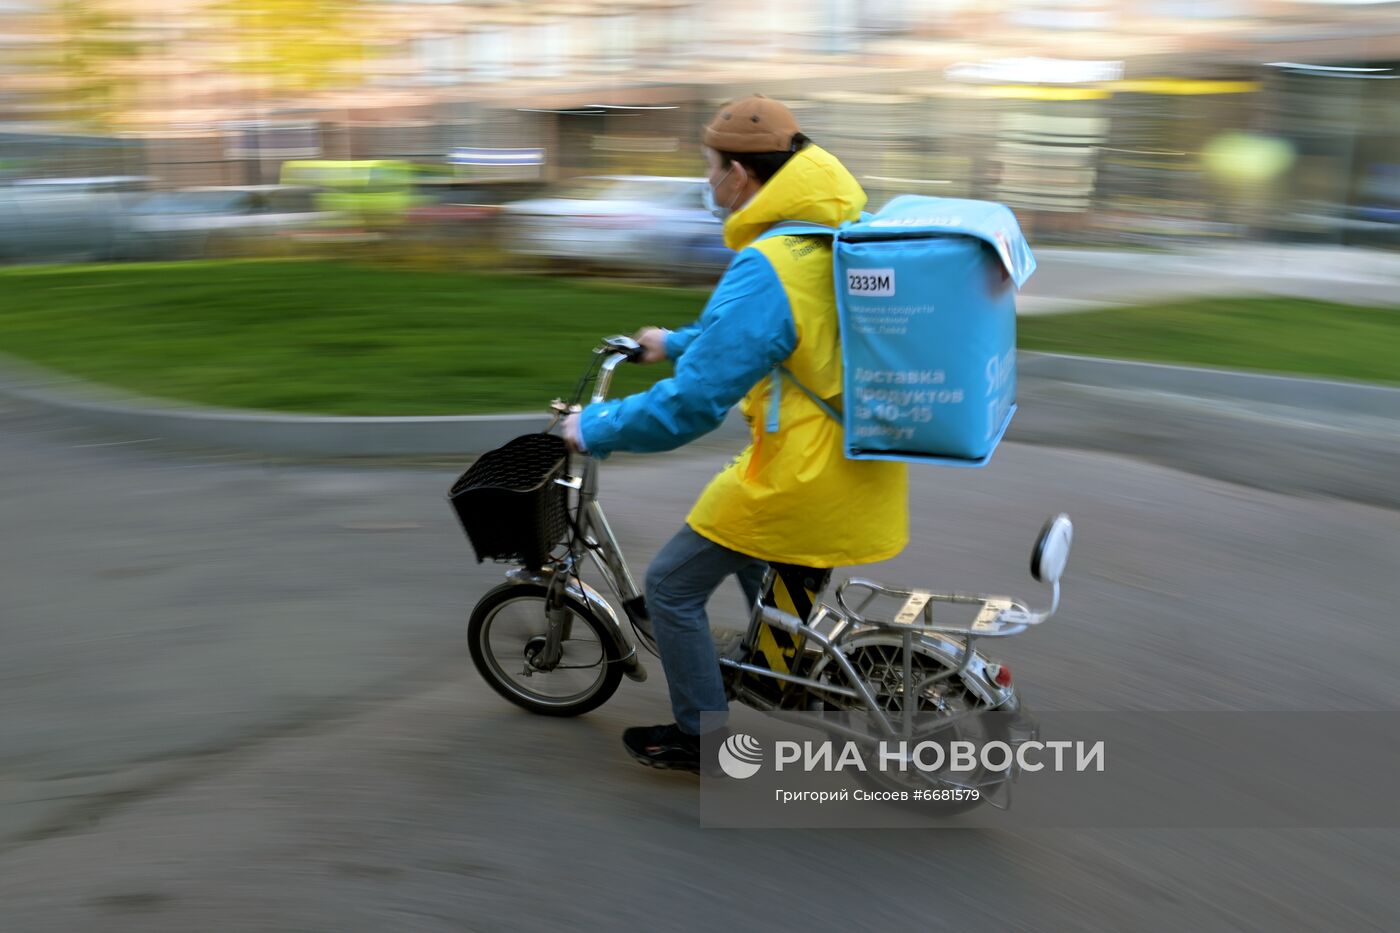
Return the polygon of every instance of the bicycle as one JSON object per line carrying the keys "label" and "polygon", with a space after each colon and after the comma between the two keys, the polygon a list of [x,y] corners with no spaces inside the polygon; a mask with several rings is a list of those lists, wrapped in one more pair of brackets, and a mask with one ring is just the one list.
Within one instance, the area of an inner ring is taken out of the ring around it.
{"label": "bicycle", "polygon": [[[515,563],[505,580],[478,600],[467,628],[471,657],[482,677],[504,698],[536,714],[572,717],[598,708],[616,692],[624,676],[642,682],[648,676],[637,645],[656,653],[644,599],[598,499],[599,460],[588,456],[577,476],[570,473],[566,443],[553,431],[562,417],[575,410],[591,377],[593,403],[605,400],[617,365],[640,358],[642,349],[631,337],[613,336],[601,341],[569,404],[557,399],[550,405],[555,419],[544,433],[523,436],[480,458],[457,482],[449,495],[478,556]],[[1062,513],[1045,523],[1030,560],[1032,577],[1052,587],[1051,607],[1037,612],[1012,597],[948,593],[890,587],[859,577],[835,587],[835,604],[818,601],[805,620],[758,601],[739,644],[718,658],[731,698],[761,711],[814,710],[836,714],[823,721],[828,732],[864,742],[961,734],[980,713],[1010,713],[1009,717],[980,717],[988,737],[1023,741],[1035,735],[1007,669],[973,648],[977,640],[1012,637],[1051,618],[1060,606],[1060,583],[1074,534],[1070,519]],[[623,611],[627,626],[610,600],[581,578],[584,562],[592,561]],[[1015,776],[1010,771],[954,780],[941,776],[936,783],[965,787],[996,785]],[[928,776],[917,772],[910,780],[927,787]],[[887,786],[903,778],[875,777]]]}

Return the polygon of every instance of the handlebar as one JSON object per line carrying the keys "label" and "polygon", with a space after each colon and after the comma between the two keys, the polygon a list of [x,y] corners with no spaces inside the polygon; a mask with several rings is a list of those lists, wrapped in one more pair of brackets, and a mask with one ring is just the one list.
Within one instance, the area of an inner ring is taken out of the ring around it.
{"label": "handlebar", "polygon": [[615,335],[603,339],[593,352],[604,356],[596,379],[590,401],[596,403],[606,400],[614,369],[623,362],[639,363],[645,350],[636,340],[623,335]]}
{"label": "handlebar", "polygon": [[623,362],[640,363],[646,349],[633,338],[623,335],[615,335],[602,339],[594,349],[594,354],[601,357],[581,376],[571,402],[556,397],[550,407],[554,414],[554,419],[547,430],[552,430],[557,422],[570,413],[579,410],[589,377],[595,379],[589,402],[596,403],[606,400],[614,369]]}
{"label": "handlebar", "polygon": [[639,362],[644,352],[644,348],[633,338],[623,335],[614,335],[603,339],[594,352],[602,354],[614,353],[620,355],[629,362]]}

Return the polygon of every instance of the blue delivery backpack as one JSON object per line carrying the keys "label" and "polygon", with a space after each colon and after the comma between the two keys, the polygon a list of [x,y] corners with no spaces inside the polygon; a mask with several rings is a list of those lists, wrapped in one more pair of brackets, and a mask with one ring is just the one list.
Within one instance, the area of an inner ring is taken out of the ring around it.
{"label": "blue delivery backpack", "polygon": [[[984,466],[1005,433],[1015,410],[1016,370],[1014,289],[991,289],[987,267],[990,249],[1018,290],[1037,266],[1012,210],[998,203],[906,195],[895,198],[877,213],[835,228],[797,222],[780,224],[762,236],[825,234],[833,238],[833,262],[844,371],[841,411],[816,396],[782,366],[774,375],[775,384],[787,378],[843,426],[848,459],[898,460],[956,466]],[[776,430],[778,392],[774,392],[769,430]]]}

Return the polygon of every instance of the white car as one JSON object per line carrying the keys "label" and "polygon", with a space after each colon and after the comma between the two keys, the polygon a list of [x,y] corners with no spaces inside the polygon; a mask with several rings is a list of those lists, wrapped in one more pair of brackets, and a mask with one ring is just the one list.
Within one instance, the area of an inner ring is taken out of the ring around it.
{"label": "white car", "polygon": [[502,206],[507,248],[516,253],[658,273],[716,271],[726,267],[734,254],[723,245],[721,222],[704,207],[703,193],[707,182],[703,178],[647,176],[598,176],[576,179],[554,196],[515,202]]}
{"label": "white car", "polygon": [[263,184],[262,186],[200,187],[154,194],[134,204],[129,211],[127,254],[134,259],[192,258],[209,255],[218,245],[237,240],[312,229],[335,218],[335,213],[316,210],[313,188]]}

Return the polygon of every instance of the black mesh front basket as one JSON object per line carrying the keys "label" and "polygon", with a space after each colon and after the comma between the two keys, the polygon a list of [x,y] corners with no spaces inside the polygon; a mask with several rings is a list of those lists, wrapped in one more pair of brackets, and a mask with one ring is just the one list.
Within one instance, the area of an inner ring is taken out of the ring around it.
{"label": "black mesh front basket", "polygon": [[454,484],[448,496],[480,562],[489,559],[520,561],[532,570],[539,570],[555,546],[564,540],[569,530],[567,488],[554,482],[566,472],[567,450],[564,440],[556,435],[538,433],[524,435],[480,457]]}

